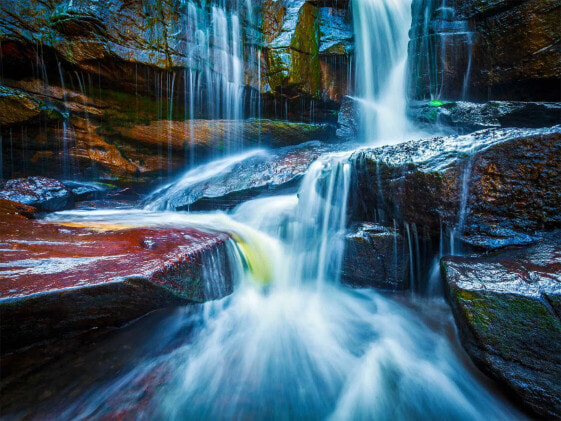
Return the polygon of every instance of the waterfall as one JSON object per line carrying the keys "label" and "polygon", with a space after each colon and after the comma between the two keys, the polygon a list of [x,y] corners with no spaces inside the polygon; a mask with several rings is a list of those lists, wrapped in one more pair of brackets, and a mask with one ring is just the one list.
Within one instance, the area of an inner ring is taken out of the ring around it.
{"label": "waterfall", "polygon": [[[243,6],[228,8],[223,4],[206,5],[195,1],[185,1],[184,6],[184,19],[181,29],[185,36],[184,51],[186,70],[185,74],[184,93],[186,109],[185,115],[191,122],[202,115],[212,120],[221,119],[238,121],[243,118],[244,78],[245,65],[244,54],[245,35],[240,24],[240,17],[243,11]],[[227,133],[222,140],[225,152],[236,152],[243,146],[242,132],[241,127],[234,126],[233,130]],[[187,133],[191,159],[193,165],[194,132],[190,123],[191,131]],[[251,10],[246,14],[252,19]],[[246,4],[249,9],[252,4]]]}
{"label": "waterfall", "polygon": [[413,15],[420,17],[412,30],[412,50],[416,54],[411,63],[412,75],[411,80],[415,80],[418,86],[412,90],[412,95],[421,98],[430,98],[431,100],[452,99],[468,100],[474,42],[476,33],[471,31],[469,21],[464,17],[458,14],[453,2],[445,0],[416,0],[413,5]]}
{"label": "waterfall", "polygon": [[406,80],[408,33],[411,23],[411,0],[352,0],[354,34],[356,42],[356,69],[355,73],[356,83],[355,94],[360,105],[361,117],[361,136],[366,142],[387,143],[404,141],[412,128],[406,116]]}
{"label": "waterfall", "polygon": [[[228,298],[204,304],[191,333],[184,337],[193,322],[192,313],[179,312],[156,329],[159,338],[162,331],[177,331],[165,343],[156,343],[162,351],[153,353],[107,382],[70,401],[63,411],[63,419],[100,419],[108,414],[107,399],[126,407],[137,399],[143,399],[137,416],[142,419],[207,419],[220,420],[239,419],[272,420],[299,419],[447,419],[516,418],[516,414],[494,397],[468,370],[445,339],[425,325],[411,310],[373,291],[353,291],[337,284],[343,250],[351,165],[347,153],[322,156],[312,165],[302,181],[297,194],[259,198],[244,203],[228,214],[221,212],[205,213],[157,212],[147,210],[69,211],[51,215],[50,220],[108,221],[129,226],[187,226],[230,233],[238,252],[230,254],[237,269],[236,291]],[[210,255],[208,278],[214,278],[220,263]],[[417,242],[416,228],[413,224],[408,239],[411,255]],[[228,160],[206,165],[212,177],[212,167],[228,167]],[[162,385],[151,392],[146,392],[146,385],[155,382]]]}

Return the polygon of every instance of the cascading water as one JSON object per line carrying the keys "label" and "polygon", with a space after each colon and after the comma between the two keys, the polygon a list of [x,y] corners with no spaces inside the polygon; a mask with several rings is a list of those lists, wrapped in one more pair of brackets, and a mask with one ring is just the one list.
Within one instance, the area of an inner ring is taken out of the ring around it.
{"label": "cascading water", "polygon": [[[348,154],[322,156],[308,168],[297,194],[260,198],[243,203],[230,213],[185,213],[175,211],[178,195],[188,195],[194,183],[209,182],[247,157],[267,152],[254,150],[191,169],[177,182],[158,189],[144,210],[74,211],[50,215],[50,221],[102,221],[129,226],[187,226],[231,234],[227,263],[216,253],[204,258],[204,274],[208,297],[219,295],[224,283],[222,267],[233,267],[236,289],[231,296],[187,310],[183,309],[156,323],[153,334],[136,343],[144,352],[134,363],[119,370],[109,369],[110,378],[59,395],[54,405],[44,404],[39,410],[45,419],[104,419],[134,409],[135,419],[257,420],[314,419],[350,420],[373,419],[510,419],[520,415],[493,395],[461,358],[442,328],[443,319],[449,320],[449,312],[436,313],[429,328],[422,318],[432,316],[413,310],[374,291],[348,289],[339,284],[345,239],[351,170]],[[405,71],[407,55],[407,32],[411,21],[409,0],[352,0],[357,50],[357,94],[362,105],[363,135],[369,141],[386,142],[402,140],[411,130],[405,114]],[[190,30],[192,50],[187,49],[186,94],[191,121],[207,99],[214,118],[241,119],[242,59],[238,13],[221,6],[211,6],[210,14],[194,2],[187,2],[185,30]],[[419,278],[419,237],[416,224],[406,225],[413,281]],[[442,300],[433,298],[427,308],[444,307]],[[399,253],[394,239],[394,254]],[[212,69],[209,62],[220,64]],[[97,361],[95,350],[90,358]]]}
{"label": "cascading water", "polygon": [[360,104],[361,118],[361,136],[365,141],[385,144],[407,140],[406,137],[413,129],[406,116],[406,80],[408,33],[411,23],[411,0],[352,0],[354,33],[356,42],[356,85],[355,94]]}
{"label": "cascading water", "polygon": [[[240,22],[244,14],[252,23],[253,16],[252,5],[234,2],[227,5],[223,2],[210,3],[181,0],[184,20],[177,24],[178,28],[169,28],[183,34],[185,63],[184,80],[184,101],[186,128],[187,147],[185,153],[192,167],[195,163],[195,136],[194,123],[196,119],[203,117],[212,120],[226,120],[233,121],[231,128],[221,139],[222,145],[221,154],[239,151],[243,146],[243,131],[238,123],[244,116],[244,73],[251,73],[252,69],[248,68],[254,60],[244,61],[244,50],[247,39]],[[169,108],[171,111],[173,104],[173,82],[172,84]],[[172,115],[170,110],[169,119],[171,123]],[[256,54],[253,50],[249,54]]]}
{"label": "cascading water", "polygon": [[413,30],[413,49],[416,53],[416,57],[412,62],[412,80],[424,79],[423,88],[415,95],[433,100],[450,99],[469,100],[469,85],[471,73],[473,48],[475,33],[471,31],[468,20],[464,17],[458,15],[453,3],[446,0],[418,0],[413,3],[413,15],[420,17]]}
{"label": "cascading water", "polygon": [[[229,298],[205,304],[194,323],[192,313],[180,312],[162,322],[148,342],[159,340],[157,349],[116,378],[93,387],[77,398],[69,398],[65,405],[52,409],[50,415],[65,419],[98,419],[133,406],[138,419],[196,420],[245,419],[265,420],[304,419],[363,420],[370,419],[476,419],[480,418],[507,419],[518,415],[499,401],[478,381],[458,358],[446,339],[423,324],[410,310],[373,291],[351,290],[338,285],[349,188],[350,164],[347,154],[325,156],[314,163],[302,181],[298,194],[257,199],[242,204],[229,215],[220,212],[207,214],[139,211],[64,212],[50,217],[55,220],[78,219],[147,226],[188,226],[229,232],[236,242],[238,254],[232,257],[238,275],[236,291]],[[178,344],[178,337],[188,329],[192,332]],[[154,389],[146,384],[164,384]],[[164,339],[160,332],[168,330]]]}

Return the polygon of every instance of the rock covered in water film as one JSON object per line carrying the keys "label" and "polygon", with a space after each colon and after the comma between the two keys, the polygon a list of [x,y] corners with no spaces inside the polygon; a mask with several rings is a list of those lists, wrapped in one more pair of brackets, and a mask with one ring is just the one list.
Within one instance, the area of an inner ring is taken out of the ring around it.
{"label": "rock covered in water film", "polygon": [[452,102],[446,101],[411,101],[408,112],[411,118],[420,123],[428,125],[433,130],[439,127],[447,127],[462,133],[489,128],[506,127],[517,127],[536,128],[552,126],[561,122],[561,102],[525,102],[503,101],[493,101],[482,103],[475,103],[463,101]]}
{"label": "rock covered in water film", "polygon": [[55,211],[67,209],[73,205],[73,196],[71,191],[60,181],[43,177],[29,177],[25,179],[15,179],[6,181],[0,184],[0,198],[6,199],[35,207],[43,211]]}
{"label": "rock covered in water film", "polygon": [[561,232],[557,232],[532,247],[506,251],[482,257],[446,257],[441,264],[447,293],[464,346],[471,357],[481,369],[510,388],[532,410],[545,417],[561,417]]}
{"label": "rock covered in water film", "polygon": [[104,224],[52,223],[31,220],[26,217],[35,212],[33,208],[0,199],[0,300],[2,355],[39,342],[56,339],[64,335],[96,328],[118,327],[153,310],[163,307],[220,298],[232,292],[232,286],[229,255],[229,235],[205,232],[189,228],[177,229],[137,228],[130,226]]}
{"label": "rock covered in water film", "polygon": [[561,228],[561,160],[561,125],[545,129],[497,129],[480,131],[469,135],[434,138],[357,151],[353,156],[356,172],[356,191],[357,211],[355,217],[358,221],[375,220],[375,215],[384,215],[386,224],[394,220],[416,224],[430,229],[436,238],[444,228],[457,233],[466,244],[485,249],[493,249],[515,244],[527,244],[537,240],[536,231]]}
{"label": "rock covered in water film", "polygon": [[356,287],[371,287],[389,290],[404,290],[409,288],[409,253],[404,247],[403,237],[397,231],[378,225],[364,223],[357,230],[347,235],[345,246],[345,252],[341,277],[343,283]]}

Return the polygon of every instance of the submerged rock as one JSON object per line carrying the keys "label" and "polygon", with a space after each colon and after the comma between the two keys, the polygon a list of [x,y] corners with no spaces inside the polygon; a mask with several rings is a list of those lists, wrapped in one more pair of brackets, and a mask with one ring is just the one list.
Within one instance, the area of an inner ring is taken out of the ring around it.
{"label": "submerged rock", "polygon": [[[219,298],[232,292],[231,263],[228,256],[228,234],[202,232],[195,229],[174,229],[138,228],[103,224],[93,225],[46,223],[27,219],[25,215],[30,209],[22,210],[11,205],[9,213],[0,215],[0,300],[2,355],[30,345],[59,338],[64,335],[96,328],[120,326],[157,308]],[[0,199],[0,211],[8,207]]]}
{"label": "submerged rock", "polygon": [[346,237],[345,248],[341,278],[342,282],[354,287],[371,287],[388,290],[404,290],[410,288],[409,280],[409,255],[401,235],[394,230],[376,224],[364,223]]}
{"label": "submerged rock", "polygon": [[561,153],[561,125],[546,129],[504,129],[486,130],[467,135],[429,139],[376,148],[364,149],[355,153],[357,221],[372,220],[381,215],[386,223],[393,221],[415,223],[429,228],[435,238],[441,235],[443,228],[453,232],[465,242],[474,246],[489,249],[515,244],[527,244],[537,240],[536,231],[561,228],[561,163],[558,158]]}
{"label": "submerged rock", "polygon": [[43,177],[30,177],[25,179],[15,179],[6,181],[0,184],[0,198],[6,199],[35,207],[43,211],[56,211],[66,209],[72,206],[74,198],[71,191],[60,181]]}
{"label": "submerged rock", "polygon": [[561,305],[561,233],[557,232],[538,244],[531,247],[507,251],[481,257],[446,257],[441,264],[447,293],[459,330],[461,340],[469,355],[482,370],[505,385],[516,394],[525,405],[544,417],[561,417]]}

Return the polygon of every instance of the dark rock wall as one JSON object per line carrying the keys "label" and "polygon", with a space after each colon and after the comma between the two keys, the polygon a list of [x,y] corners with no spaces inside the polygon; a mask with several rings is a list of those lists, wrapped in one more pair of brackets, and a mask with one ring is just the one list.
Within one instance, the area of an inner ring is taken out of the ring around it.
{"label": "dark rock wall", "polygon": [[410,55],[410,73],[409,90],[411,98],[426,99],[515,100],[559,101],[561,97],[561,34],[559,27],[561,12],[561,0],[520,0],[516,1],[502,0],[413,0],[413,22],[409,49]]}

